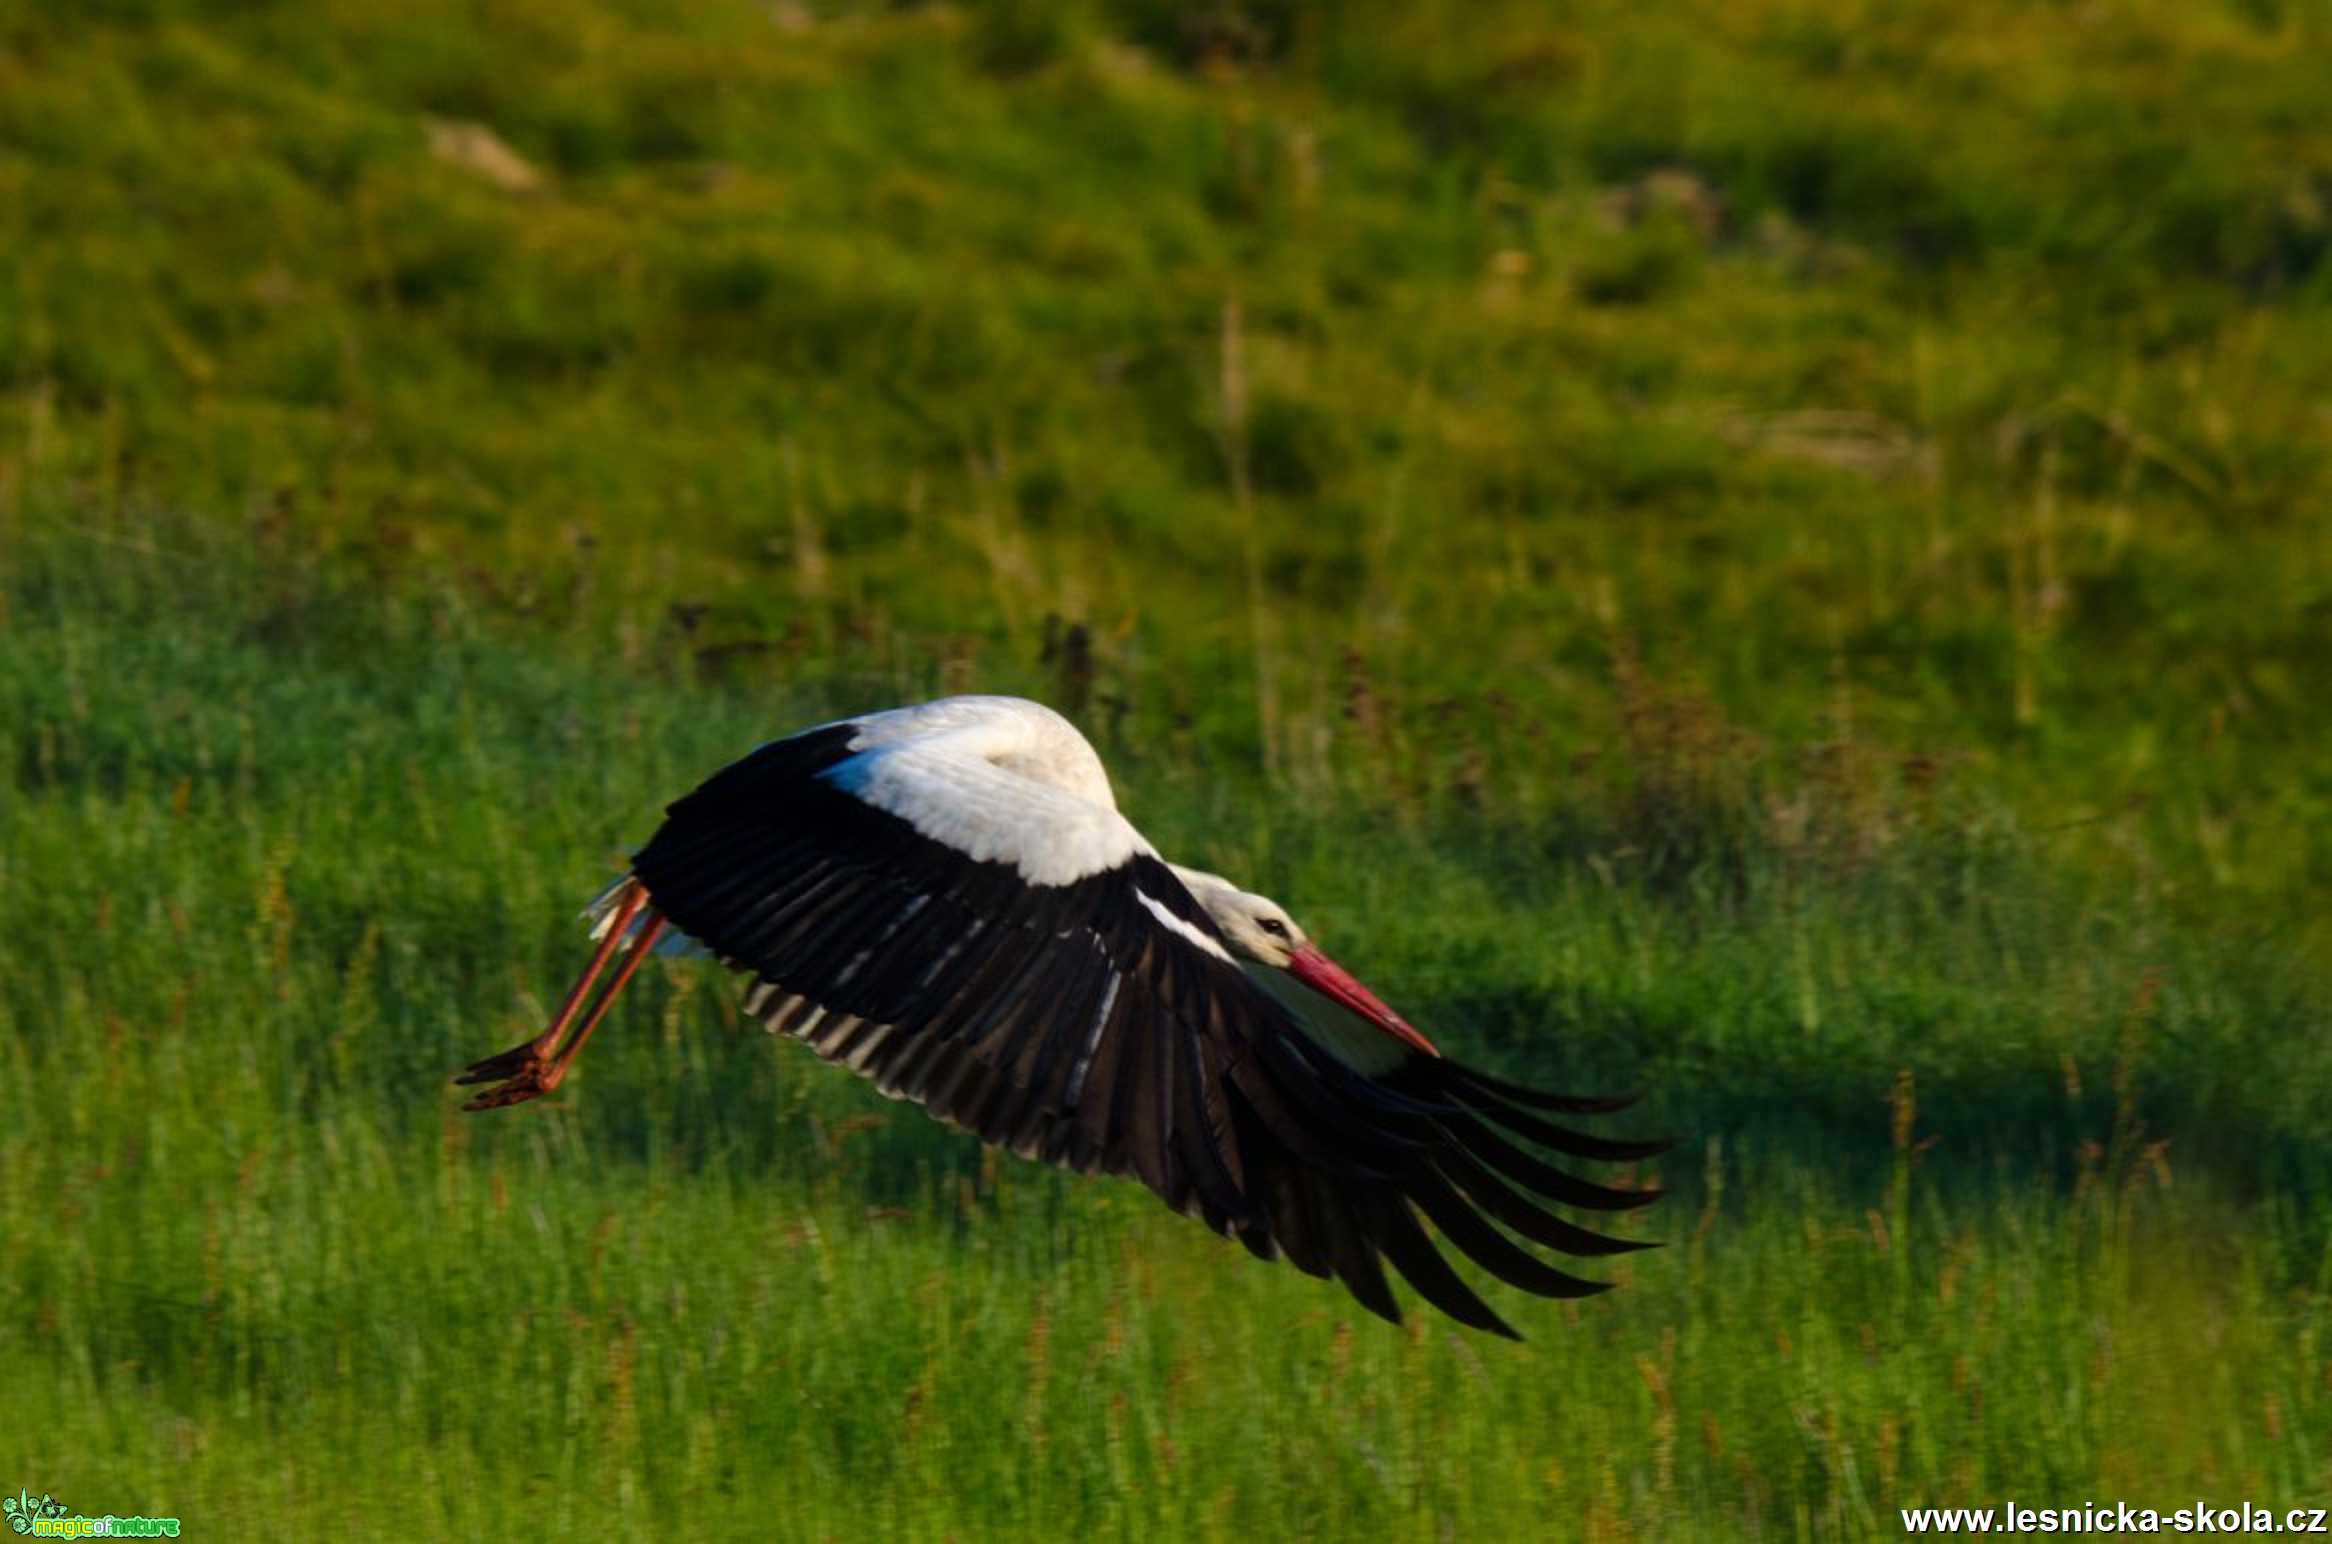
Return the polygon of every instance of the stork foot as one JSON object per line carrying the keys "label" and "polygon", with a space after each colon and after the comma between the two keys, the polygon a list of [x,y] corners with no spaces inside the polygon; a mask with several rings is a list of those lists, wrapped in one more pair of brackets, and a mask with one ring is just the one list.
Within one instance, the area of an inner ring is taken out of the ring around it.
{"label": "stork foot", "polygon": [[465,1111],[479,1111],[526,1102],[550,1092],[562,1081],[566,1069],[563,1061],[547,1055],[548,1049],[538,1038],[474,1063],[453,1080],[458,1085],[498,1083],[464,1103]]}
{"label": "stork foot", "polygon": [[481,1111],[528,1102],[552,1091],[560,1080],[565,1068],[556,1066],[540,1066],[528,1068],[465,1102],[462,1108],[466,1111]]}
{"label": "stork foot", "polygon": [[538,1036],[490,1057],[474,1062],[452,1081],[457,1085],[468,1085],[514,1078],[531,1071],[539,1071],[550,1059]]}

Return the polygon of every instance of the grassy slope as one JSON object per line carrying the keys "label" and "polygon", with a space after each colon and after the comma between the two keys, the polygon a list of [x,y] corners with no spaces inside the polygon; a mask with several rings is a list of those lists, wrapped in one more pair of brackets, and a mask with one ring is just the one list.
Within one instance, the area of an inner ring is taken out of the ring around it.
{"label": "grassy slope", "polygon": [[[44,1241],[0,1273],[0,1374],[51,1413],[0,1455],[77,1504],[293,1520],[331,1532],[472,1531],[522,1505],[575,1521],[1009,1532],[1033,1521],[1342,1534],[1395,1521],[1505,1534],[1555,1514],[1599,1533],[1862,1532],[1899,1500],[2301,1498],[2326,1489],[2323,950],[2327,845],[2325,438],[2332,148],[2313,109],[2324,23],[2311,7],[2126,7],[2114,24],[2017,6],[1739,6],[1718,24],[1661,6],[1391,10],[1340,28],[1291,3],[1241,33],[1159,4],[851,12],[732,6],[113,4],[97,20],[0,5],[0,925],[0,1232]],[[773,728],[828,709],[976,683],[1081,702],[1154,838],[1278,892],[1413,1015],[1470,1052],[1549,1079],[1642,1080],[1689,1146],[1628,1291],[1567,1313],[1523,1310],[1525,1351],[1380,1330],[1125,1194],[1000,1167],[740,1030],[721,982],[661,974],[557,1113],[456,1121],[437,1077],[537,1016],[574,952],[562,917],[675,787]],[[430,150],[427,115],[492,124],[543,179],[517,194]],[[1910,1071],[1923,1158],[1895,1145],[1888,1098]],[[168,518],[224,515],[267,554]]]}
{"label": "grassy slope", "polygon": [[[1770,733],[1862,732],[1903,749],[1972,757],[1977,776],[2075,829],[2074,857],[2147,847],[2139,882],[2282,913],[2327,878],[2325,674],[2332,315],[2332,140],[2316,107],[2326,23],[2316,5],[2129,5],[2106,27],[2079,10],[1964,4],[1571,7],[1253,7],[1249,33],[1169,4],[978,8],[595,6],[560,0],[287,6],[111,0],[109,24],[27,5],[0,12],[0,480],[21,488],[68,478],[213,509],[258,506],[497,571],[521,557],[551,576],[512,602],[556,608],[582,536],[632,615],[686,601],[707,642],[863,636],[967,660],[1032,651],[1048,612],[1093,625],[1100,685],[1160,721],[1188,712],[1298,773],[1339,719],[1347,649],[1363,658],[1404,741],[1447,742],[1436,710],[1495,683],[1523,722],[1591,735],[1611,635]],[[491,126],[540,178],[522,194],[430,149],[431,117]],[[1491,740],[1489,781],[1524,796],[1546,783],[1537,745]]]}

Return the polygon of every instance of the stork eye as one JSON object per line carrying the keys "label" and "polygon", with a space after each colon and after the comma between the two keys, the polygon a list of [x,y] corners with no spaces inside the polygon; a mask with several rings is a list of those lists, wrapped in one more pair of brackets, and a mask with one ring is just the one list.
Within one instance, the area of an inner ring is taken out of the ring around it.
{"label": "stork eye", "polygon": [[1276,919],[1266,918],[1261,920],[1258,924],[1262,931],[1274,937],[1284,940],[1288,939],[1289,935],[1286,925]]}

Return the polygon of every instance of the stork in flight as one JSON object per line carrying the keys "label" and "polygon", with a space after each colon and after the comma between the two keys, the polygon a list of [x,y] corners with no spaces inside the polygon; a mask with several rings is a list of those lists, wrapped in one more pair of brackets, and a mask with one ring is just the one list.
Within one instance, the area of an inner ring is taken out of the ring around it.
{"label": "stork in flight", "polygon": [[[1658,1192],[1610,1188],[1564,1172],[1513,1139],[1576,1158],[1630,1162],[1668,1144],[1600,1138],[1546,1118],[1612,1112],[1628,1100],[1567,1097],[1518,1086],[1452,1061],[1315,946],[1280,906],[1214,875],[1166,863],[1118,811],[1097,753],[1064,717],[1032,701],[971,695],[821,725],[759,748],[670,806],[662,826],[589,912],[597,949],[546,1031],[471,1067],[456,1082],[496,1084],[465,1106],[474,1111],[525,1102],[555,1089],[616,995],[651,951],[695,948],[754,978],[743,1002],[751,1015],[944,1121],[1030,1159],[1133,1178],[1258,1256],[1341,1281],[1367,1309],[1398,1323],[1385,1260],[1438,1309],[1474,1328],[1516,1336],[1438,1252],[1419,1219],[1493,1276],[1543,1297],[1581,1297],[1608,1286],[1559,1272],[1506,1234],[1573,1256],[1611,1255],[1646,1245],[1599,1235],[1541,1208],[1538,1197],[1597,1212],[1637,1208]],[[593,983],[621,947],[610,985],[582,1012]]]}

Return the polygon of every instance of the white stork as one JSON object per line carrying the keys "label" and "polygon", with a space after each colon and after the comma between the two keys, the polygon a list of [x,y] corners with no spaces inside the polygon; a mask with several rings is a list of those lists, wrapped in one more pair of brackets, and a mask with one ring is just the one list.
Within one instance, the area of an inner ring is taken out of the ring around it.
{"label": "white stork", "polygon": [[[1067,1168],[1129,1176],[1255,1253],[1343,1283],[1370,1311],[1399,1322],[1385,1259],[1437,1308],[1478,1329],[1515,1334],[1439,1255],[1418,1217],[1494,1276],[1544,1297],[1580,1297],[1608,1286],[1558,1271],[1492,1225],[1571,1256],[1607,1255],[1645,1246],[1596,1234],[1543,1210],[1521,1191],[1596,1211],[1633,1209],[1658,1192],[1609,1188],[1561,1171],[1508,1138],[1589,1160],[1641,1160],[1667,1144],[1598,1138],[1535,1113],[1603,1114],[1628,1102],[1547,1094],[1475,1072],[1451,1060],[1311,943],[1281,907],[1216,876],[1167,864],[1118,811],[1098,755],[1066,719],[1033,701],[974,695],[819,726],[757,749],[669,807],[662,826],[589,912],[597,951],[542,1035],[470,1067],[456,1082],[498,1084],[468,1102],[473,1111],[524,1102],[554,1089],[618,992],[652,949],[695,946],[754,978],[744,1006],[765,1024],[983,1140]],[[577,1021],[591,986],[620,945],[629,945],[606,989]]]}

